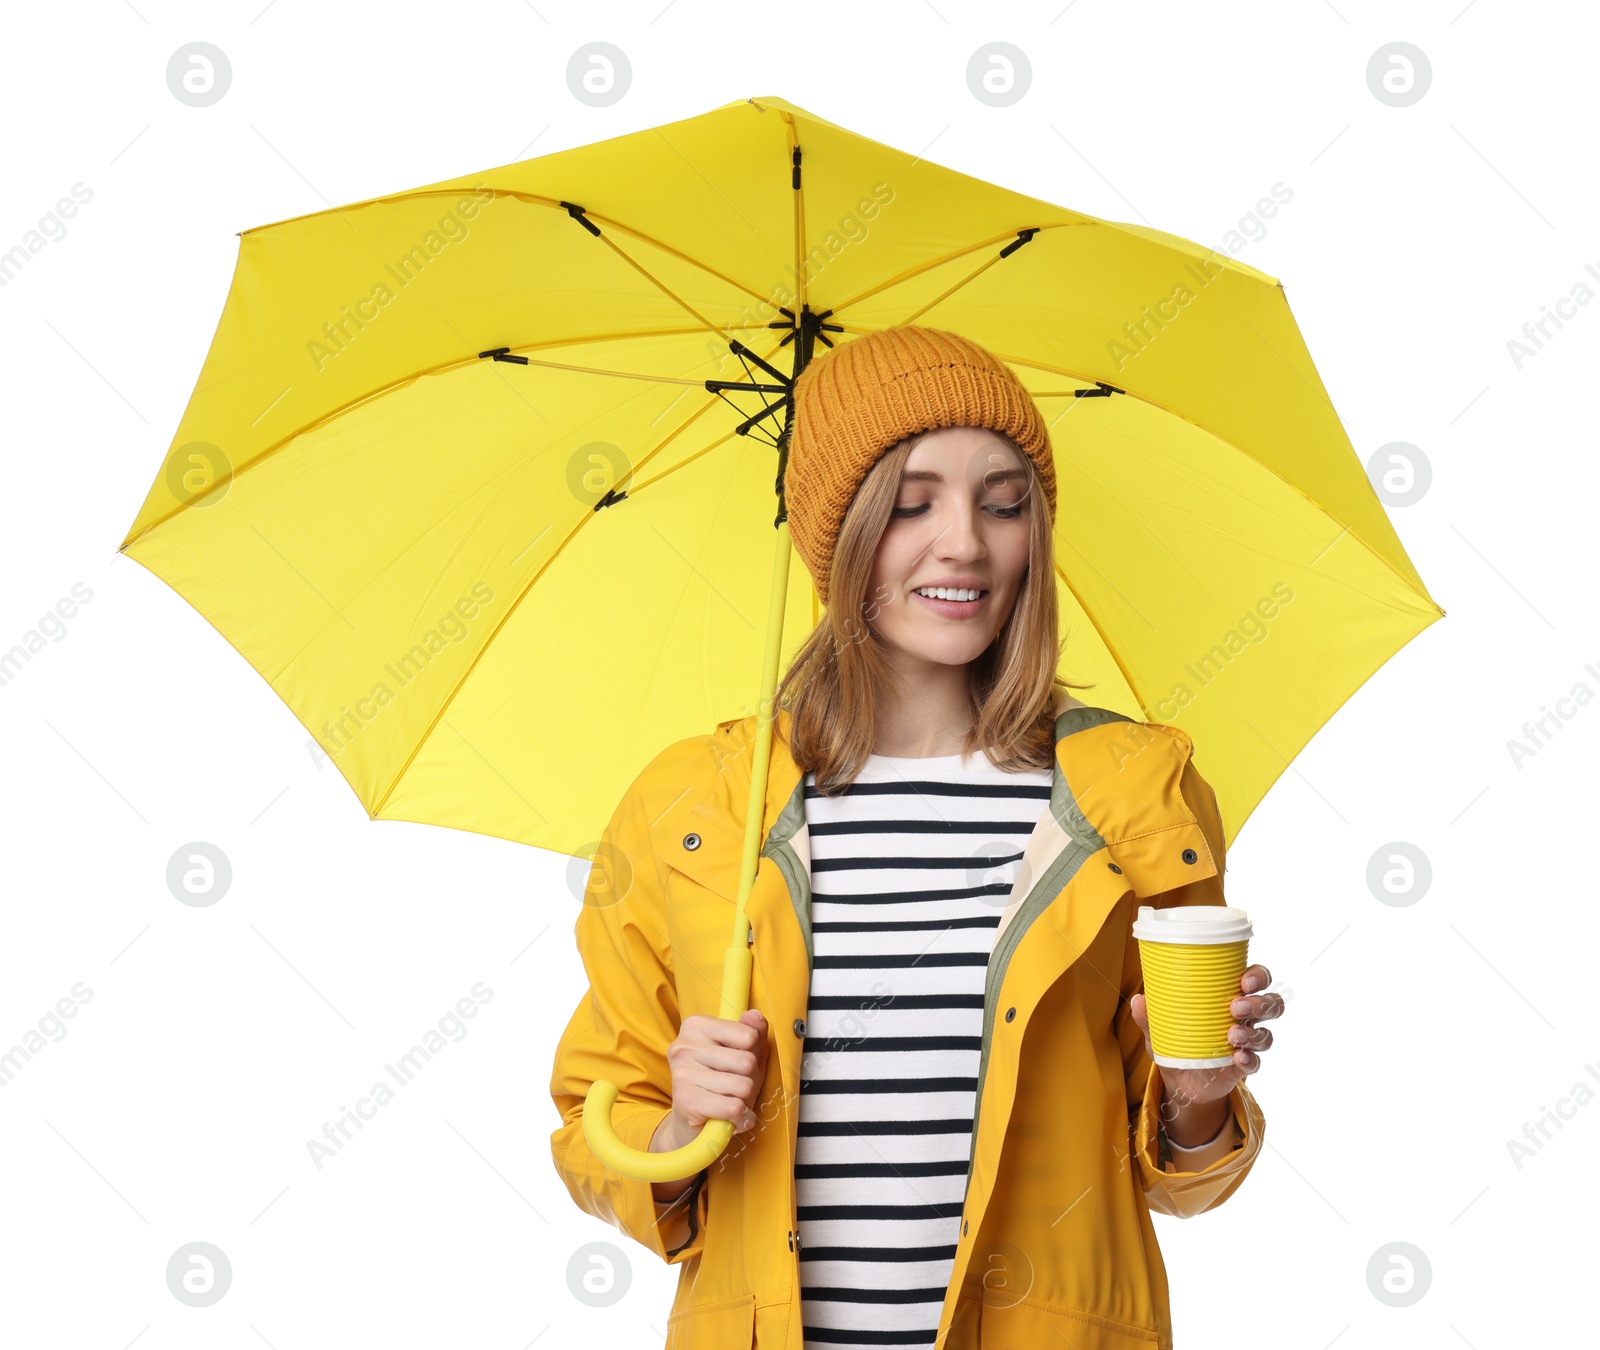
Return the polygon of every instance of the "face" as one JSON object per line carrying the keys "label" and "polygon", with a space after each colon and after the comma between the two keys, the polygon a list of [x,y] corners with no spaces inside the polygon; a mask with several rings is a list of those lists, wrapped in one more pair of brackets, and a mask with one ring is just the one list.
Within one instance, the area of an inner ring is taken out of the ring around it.
{"label": "face", "polygon": [[[1029,556],[1029,473],[1018,450],[991,430],[964,426],[938,429],[917,441],[905,462],[895,507],[877,548],[866,599],[868,619],[901,669],[922,663],[964,666],[988,647],[1013,611]],[[957,590],[976,599],[936,599],[918,593],[928,588]]]}

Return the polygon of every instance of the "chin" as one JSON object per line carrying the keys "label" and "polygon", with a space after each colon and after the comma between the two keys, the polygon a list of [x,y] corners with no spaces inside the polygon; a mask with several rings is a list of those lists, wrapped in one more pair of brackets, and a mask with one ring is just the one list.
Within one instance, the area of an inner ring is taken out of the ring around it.
{"label": "chin", "polygon": [[908,655],[927,662],[956,666],[968,664],[982,654],[993,640],[993,635],[985,634],[980,637],[968,637],[958,641],[930,639],[919,640],[915,637],[908,636],[895,640],[895,644]]}

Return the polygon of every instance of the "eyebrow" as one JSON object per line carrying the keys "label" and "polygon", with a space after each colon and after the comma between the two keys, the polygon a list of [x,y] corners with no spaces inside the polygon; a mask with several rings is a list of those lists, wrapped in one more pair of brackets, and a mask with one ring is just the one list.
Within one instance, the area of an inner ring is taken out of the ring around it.
{"label": "eyebrow", "polygon": [[[985,485],[992,486],[1007,481],[1027,479],[1028,475],[1026,468],[1018,467],[985,471],[983,478]],[[933,470],[908,470],[902,471],[901,482],[929,482],[943,484],[945,480],[941,474]]]}

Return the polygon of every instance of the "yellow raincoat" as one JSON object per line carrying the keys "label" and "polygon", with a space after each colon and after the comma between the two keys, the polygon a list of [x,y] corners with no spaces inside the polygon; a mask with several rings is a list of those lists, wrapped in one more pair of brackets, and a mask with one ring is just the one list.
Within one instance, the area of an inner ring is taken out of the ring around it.
{"label": "yellow raincoat", "polygon": [[[1149,1212],[1188,1218],[1223,1202],[1237,1190],[1261,1149],[1265,1117],[1242,1081],[1229,1099],[1242,1143],[1198,1172],[1174,1171],[1159,1124],[1160,1080],[1127,1003],[1143,987],[1140,960],[1130,929],[1138,905],[1223,904],[1224,833],[1212,790],[1193,765],[1189,735],[1170,725],[1137,722],[1062,694],[1058,702],[1053,792],[1030,837],[988,961],[974,1138],[957,1251],[939,1326],[940,1350],[1015,1350],[1063,1345],[1080,1350],[1167,1350],[1172,1344],[1167,1277]],[[739,1134],[679,1202],[659,1219],[650,1184],[613,1174],[588,1149],[580,1120],[586,1090],[599,1078],[619,1086],[612,1119],[622,1141],[643,1150],[672,1103],[667,1050],[687,1015],[717,1015],[722,967],[735,905],[757,718],[735,719],[664,749],[637,777],[607,827],[575,930],[590,985],[557,1046],[550,1091],[564,1123],[552,1135],[553,1162],[577,1204],[683,1269],[667,1326],[670,1350],[803,1350],[794,1160],[811,957],[809,855],[802,774],[787,753],[787,709],[774,728],[759,870],[747,903],[755,967],[750,1001],[768,1020],[771,1052],[752,1130]]]}

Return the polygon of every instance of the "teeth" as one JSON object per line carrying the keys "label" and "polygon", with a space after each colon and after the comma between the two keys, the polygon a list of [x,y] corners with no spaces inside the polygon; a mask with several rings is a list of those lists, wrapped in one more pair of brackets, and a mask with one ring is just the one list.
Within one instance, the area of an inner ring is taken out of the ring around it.
{"label": "teeth", "polygon": [[917,588],[917,593],[928,597],[956,601],[969,601],[976,600],[981,594],[980,590],[963,588]]}

